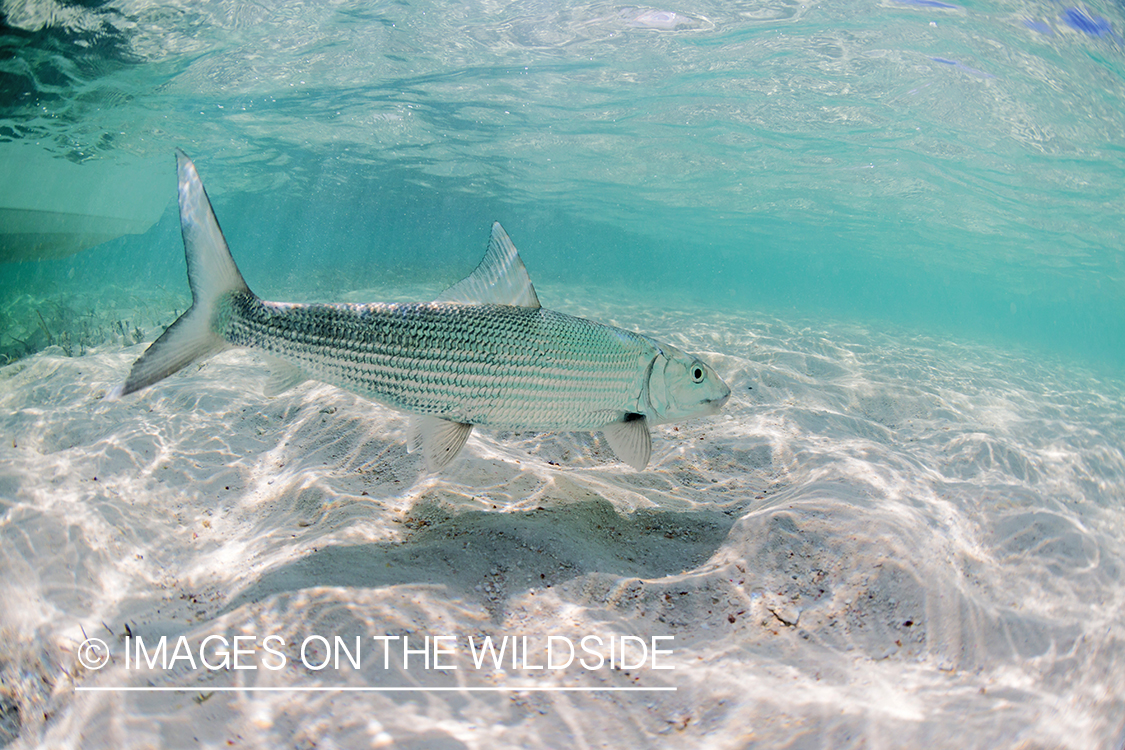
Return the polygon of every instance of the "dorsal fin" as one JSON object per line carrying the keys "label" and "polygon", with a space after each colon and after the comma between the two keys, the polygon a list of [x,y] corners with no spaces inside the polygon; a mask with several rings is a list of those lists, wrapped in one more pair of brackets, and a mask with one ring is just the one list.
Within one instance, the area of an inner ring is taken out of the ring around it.
{"label": "dorsal fin", "polygon": [[443,292],[435,301],[442,302],[455,302],[475,304],[495,304],[539,308],[540,304],[525,267],[515,247],[499,222],[494,222],[488,250],[477,268],[467,277]]}

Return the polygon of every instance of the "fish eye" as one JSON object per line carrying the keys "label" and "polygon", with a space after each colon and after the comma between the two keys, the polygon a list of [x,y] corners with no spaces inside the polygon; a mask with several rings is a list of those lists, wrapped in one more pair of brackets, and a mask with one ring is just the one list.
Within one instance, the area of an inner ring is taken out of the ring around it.
{"label": "fish eye", "polygon": [[691,374],[693,382],[698,383],[702,382],[705,374],[702,366],[696,363],[691,370]]}

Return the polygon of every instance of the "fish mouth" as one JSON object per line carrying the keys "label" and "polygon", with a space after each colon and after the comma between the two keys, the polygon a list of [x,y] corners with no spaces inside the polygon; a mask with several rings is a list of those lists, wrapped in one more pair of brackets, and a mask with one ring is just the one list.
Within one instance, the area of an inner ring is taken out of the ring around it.
{"label": "fish mouth", "polygon": [[731,395],[729,389],[728,392],[722,396],[708,401],[706,403],[711,414],[717,414],[728,401]]}

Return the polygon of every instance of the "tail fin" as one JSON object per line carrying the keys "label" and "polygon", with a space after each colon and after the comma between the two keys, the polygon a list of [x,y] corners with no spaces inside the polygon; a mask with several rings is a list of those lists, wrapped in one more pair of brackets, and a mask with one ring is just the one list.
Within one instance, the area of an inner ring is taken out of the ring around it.
{"label": "tail fin", "polygon": [[177,148],[180,219],[187,264],[188,277],[193,299],[193,305],[157,339],[134,364],[125,382],[116,387],[107,397],[111,399],[132,393],[159,381],[195,361],[211,356],[228,345],[213,325],[221,300],[231,293],[250,291],[235,264],[194,165],[184,153]]}

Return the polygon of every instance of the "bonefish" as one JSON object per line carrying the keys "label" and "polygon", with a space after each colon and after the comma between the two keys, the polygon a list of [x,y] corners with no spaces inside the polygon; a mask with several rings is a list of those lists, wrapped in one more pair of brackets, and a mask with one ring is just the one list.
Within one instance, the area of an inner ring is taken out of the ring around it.
{"label": "bonefish", "polygon": [[134,363],[125,381],[109,395],[115,398],[146,388],[188,365],[231,347],[248,347],[265,355],[274,373],[269,390],[277,393],[308,378],[332,384],[417,416],[408,447],[421,449],[429,470],[439,470],[457,455],[475,425],[500,429],[569,431],[601,430],[617,457],[639,471],[648,464],[651,452],[651,425],[716,414],[728,399],[731,391],[708,364],[675,348],[637,333],[542,308],[520,256],[500,224],[494,222],[487,252],[474,272],[429,303],[297,304],[264,301],[252,293],[237,269],[193,162],[177,149],[180,218],[193,304]]}

